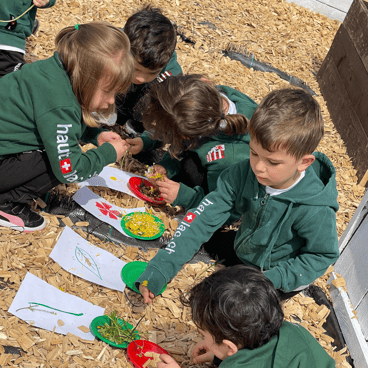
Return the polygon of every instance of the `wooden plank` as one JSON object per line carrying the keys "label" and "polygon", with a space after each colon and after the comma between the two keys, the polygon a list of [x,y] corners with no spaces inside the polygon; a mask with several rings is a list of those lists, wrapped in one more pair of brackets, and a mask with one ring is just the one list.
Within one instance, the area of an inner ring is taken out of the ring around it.
{"label": "wooden plank", "polygon": [[341,79],[349,97],[353,107],[368,137],[368,72],[363,63],[351,39],[348,34],[344,25],[341,25],[334,39],[329,53],[338,69]]}
{"label": "wooden plank", "polygon": [[347,293],[340,288],[337,288],[333,286],[332,282],[337,278],[334,271],[328,281],[330,288],[330,295],[332,299],[335,312],[351,356],[353,358],[355,367],[364,368],[368,368],[368,348],[365,340],[358,320],[355,318],[351,304]]}
{"label": "wooden plank", "polygon": [[[331,6],[330,4],[326,4],[326,1],[322,2],[323,1],[311,0],[287,0],[287,2],[292,2],[296,4],[304,7],[308,9],[317,13],[325,15],[331,19],[335,19],[341,22],[346,18],[347,10],[340,9],[340,7],[346,9],[346,6],[336,5],[338,6]],[[347,4],[352,1],[346,0]]]}
{"label": "wooden plank", "polygon": [[347,147],[347,151],[357,171],[357,175],[360,181],[368,169],[368,161],[366,158],[366,152],[368,152],[368,138],[360,122],[358,117],[353,108],[336,66],[335,66],[330,54],[328,54],[323,63],[321,68],[318,73],[317,77],[321,91],[327,104],[328,110],[336,128]]}
{"label": "wooden plank", "polygon": [[352,5],[344,20],[344,25],[365,67],[368,71],[368,3],[362,0],[354,0]]}
{"label": "wooden plank", "polygon": [[343,276],[345,279],[349,293],[349,297],[352,303],[353,308],[357,309],[363,298],[368,293],[368,243],[366,242],[368,231],[368,217],[366,217],[359,227],[354,235],[350,240],[348,245],[337,261],[334,266],[335,271]]}

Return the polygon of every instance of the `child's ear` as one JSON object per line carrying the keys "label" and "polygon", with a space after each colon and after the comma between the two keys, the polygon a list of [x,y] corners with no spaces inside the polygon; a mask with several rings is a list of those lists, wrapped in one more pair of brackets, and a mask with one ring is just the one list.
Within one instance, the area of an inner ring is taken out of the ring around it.
{"label": "child's ear", "polygon": [[300,163],[298,167],[298,171],[301,172],[307,169],[315,160],[315,156],[311,154],[307,155],[304,155],[301,159]]}
{"label": "child's ear", "polygon": [[227,355],[228,357],[233,355],[238,352],[238,347],[232,342],[228,340],[223,340],[222,342],[225,347],[227,351]]}

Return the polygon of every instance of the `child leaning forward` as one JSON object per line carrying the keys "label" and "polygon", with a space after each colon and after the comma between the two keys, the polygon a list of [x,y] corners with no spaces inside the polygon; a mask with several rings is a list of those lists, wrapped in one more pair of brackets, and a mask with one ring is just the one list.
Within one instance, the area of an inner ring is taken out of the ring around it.
{"label": "child leaning forward", "polygon": [[[299,325],[284,321],[284,316],[279,301],[278,294],[269,280],[256,268],[244,265],[237,265],[216,272],[191,289],[186,299],[182,298],[182,302],[190,307],[193,321],[205,339],[195,346],[193,352],[193,362],[198,365],[211,360],[221,368],[335,368],[335,362],[324,350],[308,331]],[[160,355],[162,362],[157,363],[157,368],[179,368],[178,364],[169,355]]]}
{"label": "child leaning forward", "polygon": [[[158,164],[154,165],[155,171],[163,176],[165,180],[156,182],[165,201],[175,206],[179,205],[189,209],[199,205],[204,196],[215,189],[217,180],[221,172],[231,165],[249,157],[249,144],[250,138],[248,132],[249,121],[257,106],[252,99],[239,91],[226,86],[216,86],[201,75],[192,74],[181,76],[173,76],[161,83],[152,85],[146,96],[143,120],[146,131],[141,137],[127,140],[131,147],[130,152],[135,153],[153,148],[156,142],[150,138],[161,140],[165,144],[171,145]],[[231,217],[229,223],[239,218],[239,214]]]}
{"label": "child leaning forward", "polygon": [[258,267],[280,292],[282,299],[288,298],[306,287],[325,272],[329,266],[336,261],[339,256],[335,213],[338,209],[335,171],[331,162],[324,154],[317,152],[312,154],[323,135],[323,122],[319,105],[314,98],[301,89],[283,89],[270,92],[260,104],[252,116],[250,123],[250,159],[239,162],[222,172],[217,183],[217,189],[207,195],[197,207],[190,210],[177,228],[175,234],[165,249],[159,250],[157,254],[149,263],[145,271],[136,282],[146,302],[151,302],[165,283],[172,279],[182,267],[229,217],[231,212],[235,210],[242,214],[242,222],[235,238],[234,247],[219,255],[218,259],[228,260],[228,265],[242,263]]}

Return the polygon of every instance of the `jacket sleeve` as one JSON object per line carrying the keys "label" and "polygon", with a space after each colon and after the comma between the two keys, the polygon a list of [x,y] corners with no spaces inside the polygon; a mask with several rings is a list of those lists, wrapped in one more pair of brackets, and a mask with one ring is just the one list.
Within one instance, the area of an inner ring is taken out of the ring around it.
{"label": "jacket sleeve", "polygon": [[84,142],[88,142],[93,144],[98,147],[98,141],[97,141],[99,134],[103,132],[104,131],[108,131],[107,129],[97,128],[92,128],[87,126],[84,132],[81,137],[81,140]]}
{"label": "jacket sleeve", "polygon": [[264,272],[265,276],[270,279],[276,288],[287,292],[292,291],[301,286],[308,285],[324,274],[328,267],[338,259],[339,255],[338,242],[336,226],[336,216],[334,210],[327,206],[321,206],[317,213],[314,212],[309,218],[302,218],[294,228],[299,236],[305,240],[305,244],[301,249],[299,254],[293,259],[281,262],[276,267]]}
{"label": "jacket sleeve", "polygon": [[[95,149],[91,149],[84,153],[82,152],[78,142],[84,132],[85,128],[82,124],[79,110],[65,107],[60,109],[60,107],[49,111],[36,118],[37,129],[41,138],[50,162],[53,173],[63,183],[79,182],[87,179],[99,173],[108,164],[115,162],[116,158],[116,152],[113,146],[109,143],[105,143]],[[92,140],[96,139],[99,132],[98,128],[94,130],[87,129],[87,131],[92,133]]]}
{"label": "jacket sleeve", "polygon": [[144,131],[140,137],[142,139],[143,143],[143,149],[149,151],[154,149],[155,148],[158,141],[156,140],[151,139],[151,138],[147,132],[148,131]]}
{"label": "jacket sleeve", "polygon": [[149,262],[147,267],[143,274],[136,280],[136,285],[143,284],[156,295],[168,281],[176,275],[185,263],[189,261],[199,249],[201,245],[209,239],[215,231],[221,227],[229,217],[232,209],[236,200],[236,195],[231,180],[231,175],[227,169],[222,174],[219,179],[217,190],[207,195],[197,208],[191,209],[186,215],[183,221],[179,224],[173,237],[165,249],[160,249],[154,258]]}
{"label": "jacket sleeve", "polygon": [[201,200],[205,197],[205,194],[203,188],[199,186],[195,186],[194,188],[191,188],[186,185],[180,182],[180,186],[177,198],[176,198],[172,204],[173,207],[178,206],[182,206],[187,209],[195,207],[199,205]]}
{"label": "jacket sleeve", "polygon": [[166,170],[167,171],[167,175],[169,179],[178,174],[180,170],[180,161],[176,159],[172,158],[169,152],[165,152],[165,153],[159,163],[159,165],[163,166]]}

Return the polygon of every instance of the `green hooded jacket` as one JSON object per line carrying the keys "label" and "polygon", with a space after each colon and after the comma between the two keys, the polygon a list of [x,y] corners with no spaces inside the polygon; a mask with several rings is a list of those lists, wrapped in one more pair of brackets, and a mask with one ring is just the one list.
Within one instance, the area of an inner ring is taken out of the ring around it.
{"label": "green hooded jacket", "polygon": [[[213,191],[216,187],[217,180],[222,171],[231,165],[242,160],[249,158],[249,146],[250,138],[249,134],[229,136],[220,132],[220,133],[211,137],[203,144],[191,150],[197,153],[202,165],[207,171],[207,180],[209,192]],[[217,88],[229,98],[229,100],[235,103],[238,114],[244,115],[250,120],[258,105],[251,98],[240,92],[229,87],[220,85]],[[198,205],[205,196],[204,188],[197,186],[192,188],[180,182],[179,194],[172,204],[174,206],[179,205],[189,209]],[[168,178],[171,178],[180,172],[180,161],[174,158],[167,152],[166,152],[159,164],[165,168],[167,172]],[[152,149],[152,141],[147,134],[141,137],[144,143],[144,149]],[[226,223],[231,223],[240,217],[235,216],[231,216]]]}
{"label": "green hooded jacket", "polygon": [[104,129],[87,127],[82,121],[82,115],[81,108],[74,94],[70,80],[60,60],[57,51],[53,57],[24,65],[20,70],[8,74],[0,79],[0,158],[6,155],[35,150],[45,149],[54,174],[63,183],[79,182],[87,179],[99,173],[107,165],[114,162],[117,158],[115,148],[109,143],[105,143],[97,148],[83,153],[79,145],[79,140],[92,143],[98,147],[97,137]]}
{"label": "green hooded jacket", "polygon": [[[5,29],[8,23],[0,23],[0,44],[16,47],[25,50],[26,38],[30,36],[32,32],[33,26],[38,8],[35,5],[30,11],[17,20],[17,26],[12,30]],[[33,0],[0,0],[0,20],[10,20],[11,14],[16,18],[25,12],[33,4]],[[47,8],[51,7],[55,4],[56,0],[49,0],[49,3],[42,8]]]}
{"label": "green hooded jacket", "polygon": [[165,249],[159,250],[157,254],[149,263],[145,271],[139,278],[136,283],[148,282],[147,287],[156,295],[163,285],[173,278],[185,263],[189,261],[198,250],[229,217],[233,211],[242,216],[242,222],[235,239],[234,247],[238,257],[246,264],[259,267],[272,282],[275,288],[287,292],[311,283],[325,272],[329,266],[335,262],[339,255],[335,213],[338,209],[335,170],[331,162],[323,153],[315,152],[316,161],[306,170],[304,178],[290,190],[277,196],[266,194],[265,187],[257,182],[248,159],[233,165],[221,174],[217,183],[217,189],[206,196],[197,208],[191,209],[177,228],[175,234]]}
{"label": "green hooded jacket", "polygon": [[272,338],[268,343],[258,348],[252,350],[246,349],[242,349],[232,356],[228,357],[220,364],[219,368],[313,368],[335,368],[335,362],[322,347],[306,329],[299,325],[290,323],[285,321],[281,327],[277,335]]}

